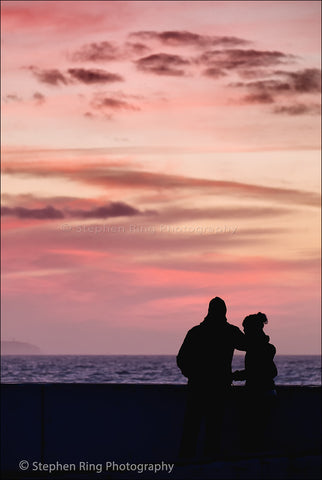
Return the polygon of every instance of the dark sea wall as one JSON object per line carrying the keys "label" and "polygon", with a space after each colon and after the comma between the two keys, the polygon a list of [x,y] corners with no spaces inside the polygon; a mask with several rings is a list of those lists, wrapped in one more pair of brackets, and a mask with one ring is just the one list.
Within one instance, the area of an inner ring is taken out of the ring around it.
{"label": "dark sea wall", "polygon": [[[33,462],[71,464],[77,464],[81,461],[102,464],[109,461],[118,463],[163,462],[174,463],[176,459],[181,435],[187,387],[178,385],[52,384],[3,384],[1,408],[1,442],[2,468],[7,478],[85,478],[85,474],[74,477],[71,473],[32,473],[30,468],[24,472],[19,469],[19,462],[26,459],[31,467]],[[266,432],[270,442],[270,456],[280,457],[315,456],[321,451],[321,387],[279,387],[277,405]],[[244,387],[233,387],[224,416],[223,433],[223,454],[232,458],[240,456],[243,434],[240,430],[240,418],[243,413],[241,408]],[[94,473],[89,478],[114,478],[114,476]],[[131,474],[131,478],[148,478],[141,474]],[[261,453],[246,452],[251,457],[258,457]],[[167,473],[163,478],[176,478]],[[160,478],[155,473],[150,478]]]}

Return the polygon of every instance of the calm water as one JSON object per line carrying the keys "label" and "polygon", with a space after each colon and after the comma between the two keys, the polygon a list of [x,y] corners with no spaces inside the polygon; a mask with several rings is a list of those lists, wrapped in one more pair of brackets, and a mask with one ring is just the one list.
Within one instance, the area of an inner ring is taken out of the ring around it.
{"label": "calm water", "polygon": [[[183,384],[187,381],[181,374],[176,365],[175,356],[171,355],[152,356],[146,355],[138,356],[125,355],[103,356],[88,355],[82,356],[65,355],[39,356],[21,356],[8,355],[2,356],[1,365],[2,383],[41,383],[45,382],[62,383],[148,383],[175,384]],[[321,357],[317,355],[308,356],[276,356],[275,360],[278,370],[278,376],[275,384],[286,385],[321,385]],[[244,356],[235,356],[233,362],[233,370],[243,368]]]}

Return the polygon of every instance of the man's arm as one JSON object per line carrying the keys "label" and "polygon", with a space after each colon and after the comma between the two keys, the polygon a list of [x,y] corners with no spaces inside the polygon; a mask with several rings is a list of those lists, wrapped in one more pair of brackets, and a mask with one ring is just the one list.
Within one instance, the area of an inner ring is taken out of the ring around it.
{"label": "man's arm", "polygon": [[234,348],[238,350],[245,351],[246,351],[246,340],[245,336],[238,327],[234,327]]}
{"label": "man's arm", "polygon": [[190,375],[192,368],[193,355],[192,342],[193,335],[192,334],[189,330],[185,338],[176,358],[177,361],[177,365],[181,371],[184,376],[188,378]]}

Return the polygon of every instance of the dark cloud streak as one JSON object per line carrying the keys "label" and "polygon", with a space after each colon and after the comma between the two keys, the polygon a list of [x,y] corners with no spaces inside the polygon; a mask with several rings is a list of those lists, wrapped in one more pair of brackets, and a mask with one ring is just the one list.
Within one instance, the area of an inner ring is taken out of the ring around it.
{"label": "dark cloud streak", "polygon": [[293,104],[291,105],[282,105],[278,106],[273,109],[273,113],[280,114],[284,114],[292,116],[304,115],[308,114],[309,115],[320,115],[321,113],[321,106],[317,104],[310,105],[300,104]]}
{"label": "dark cloud streak", "polygon": [[294,61],[295,57],[278,51],[265,51],[250,49],[226,49],[222,50],[217,50],[207,51],[197,57],[196,62],[209,67],[231,70],[237,69],[247,69],[263,67],[269,67]]}
{"label": "dark cloud streak", "polygon": [[32,66],[27,68],[29,69],[39,82],[52,86],[68,85],[75,81],[85,84],[99,84],[119,82],[124,80],[122,76],[118,74],[105,71],[106,70],[98,69],[70,68],[66,72],[62,72],[57,69],[42,69]]}
{"label": "dark cloud streak", "polygon": [[270,94],[264,91],[265,92],[261,92],[247,95],[242,99],[247,103],[254,104],[258,103],[261,104],[265,104],[274,103],[274,97]]}
{"label": "dark cloud streak", "polygon": [[29,208],[18,206],[13,207],[1,206],[1,212],[2,216],[13,216],[22,219],[49,220],[53,220],[65,218],[100,219],[104,219],[116,217],[132,216],[141,215],[145,213],[150,214],[153,212],[142,212],[136,208],[122,202],[112,202],[106,205],[87,209],[68,209],[66,210],[58,209],[50,205],[42,208]]}
{"label": "dark cloud streak", "polygon": [[89,44],[84,45],[77,51],[71,54],[70,57],[72,61],[87,62],[91,62],[110,61],[119,60],[120,54],[119,48],[114,44],[110,42],[106,41],[101,42],[97,43],[94,42]]}
{"label": "dark cloud streak", "polygon": [[128,41],[125,45],[125,49],[131,54],[135,55],[139,55],[139,56],[148,54],[150,52],[150,48],[146,45],[139,42],[133,42],[135,43],[129,42]]}
{"label": "dark cloud streak", "polygon": [[321,90],[321,72],[317,69],[306,69],[293,72],[279,71],[273,73],[281,78],[261,80],[249,82],[239,82],[229,85],[233,87],[243,89],[249,92],[242,100],[247,103],[276,103],[282,100],[288,99],[294,103],[284,105],[280,105],[272,110],[273,113],[294,115],[315,114],[320,114],[319,104],[311,102],[306,104],[298,101],[298,97],[304,95],[317,95]]}
{"label": "dark cloud streak", "polygon": [[172,30],[174,31],[165,31],[161,32],[151,31],[144,31],[134,32],[130,34],[130,37],[138,38],[147,41],[155,40],[166,46],[178,47],[187,45],[192,46],[200,47],[202,48],[212,46],[217,46],[234,47],[244,45],[249,43],[249,41],[236,37],[230,36],[218,36],[202,35],[186,31]]}
{"label": "dark cloud streak", "polygon": [[102,98],[97,98],[93,100],[92,104],[94,109],[102,110],[106,109],[113,110],[125,110],[136,111],[140,110],[140,108],[124,100],[118,98],[110,97],[100,97]]}
{"label": "dark cloud streak", "polygon": [[101,69],[91,69],[75,68],[71,68],[67,70],[71,77],[77,80],[82,83],[87,84],[108,83],[119,82],[125,80],[119,74],[111,73]]}
{"label": "dark cloud streak", "polygon": [[136,56],[145,55],[150,52],[150,48],[146,45],[140,42],[127,42],[123,45],[119,46],[113,43],[106,41],[92,43],[81,46],[79,50],[69,55],[69,57],[72,61],[79,62],[109,62],[127,60]]}
{"label": "dark cloud streak", "polygon": [[299,70],[295,72],[277,71],[276,70],[275,74],[285,77],[288,82],[289,82],[290,88],[296,92],[303,93],[317,93],[321,92],[321,70],[316,68],[311,69],[307,69]]}
{"label": "dark cloud streak", "polygon": [[221,78],[227,75],[225,71],[221,69],[217,68],[209,68],[203,71],[203,75],[214,79]]}
{"label": "dark cloud streak", "polygon": [[1,206],[1,216],[14,216],[21,219],[34,219],[43,220],[56,219],[60,219],[64,218],[64,214],[59,210],[51,206],[47,206],[43,208],[32,208],[18,207],[20,206],[15,207],[11,207]]}
{"label": "dark cloud streak", "polygon": [[135,62],[138,70],[145,72],[151,73],[162,76],[185,76],[185,71],[177,67],[181,67],[191,64],[188,60],[178,55],[172,55],[165,53],[158,53],[145,57],[141,58]]}
{"label": "dark cloud streak", "polygon": [[27,67],[37,79],[39,82],[47,84],[52,86],[67,85],[70,83],[69,79],[60,71],[57,69],[40,69],[34,66]]}
{"label": "dark cloud streak", "polygon": [[72,217],[87,219],[94,218],[99,218],[104,219],[113,217],[128,216],[133,216],[143,214],[139,210],[131,206],[121,202],[113,202],[108,205],[95,208],[88,210],[78,209],[80,210],[70,210],[69,213]]}

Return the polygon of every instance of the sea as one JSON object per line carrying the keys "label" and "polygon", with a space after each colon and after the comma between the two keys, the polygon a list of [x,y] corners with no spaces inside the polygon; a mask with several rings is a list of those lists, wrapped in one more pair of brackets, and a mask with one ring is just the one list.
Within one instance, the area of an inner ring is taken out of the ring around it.
{"label": "sea", "polygon": [[[1,382],[17,384],[26,383],[93,383],[160,384],[184,384],[188,381],[181,373],[176,364],[176,357],[172,355],[2,355],[1,360]],[[277,355],[274,360],[278,370],[278,375],[274,381],[278,385],[321,386],[321,355]],[[243,355],[235,355],[233,359],[233,370],[243,369],[244,359]],[[244,382],[233,382],[237,385]]]}

